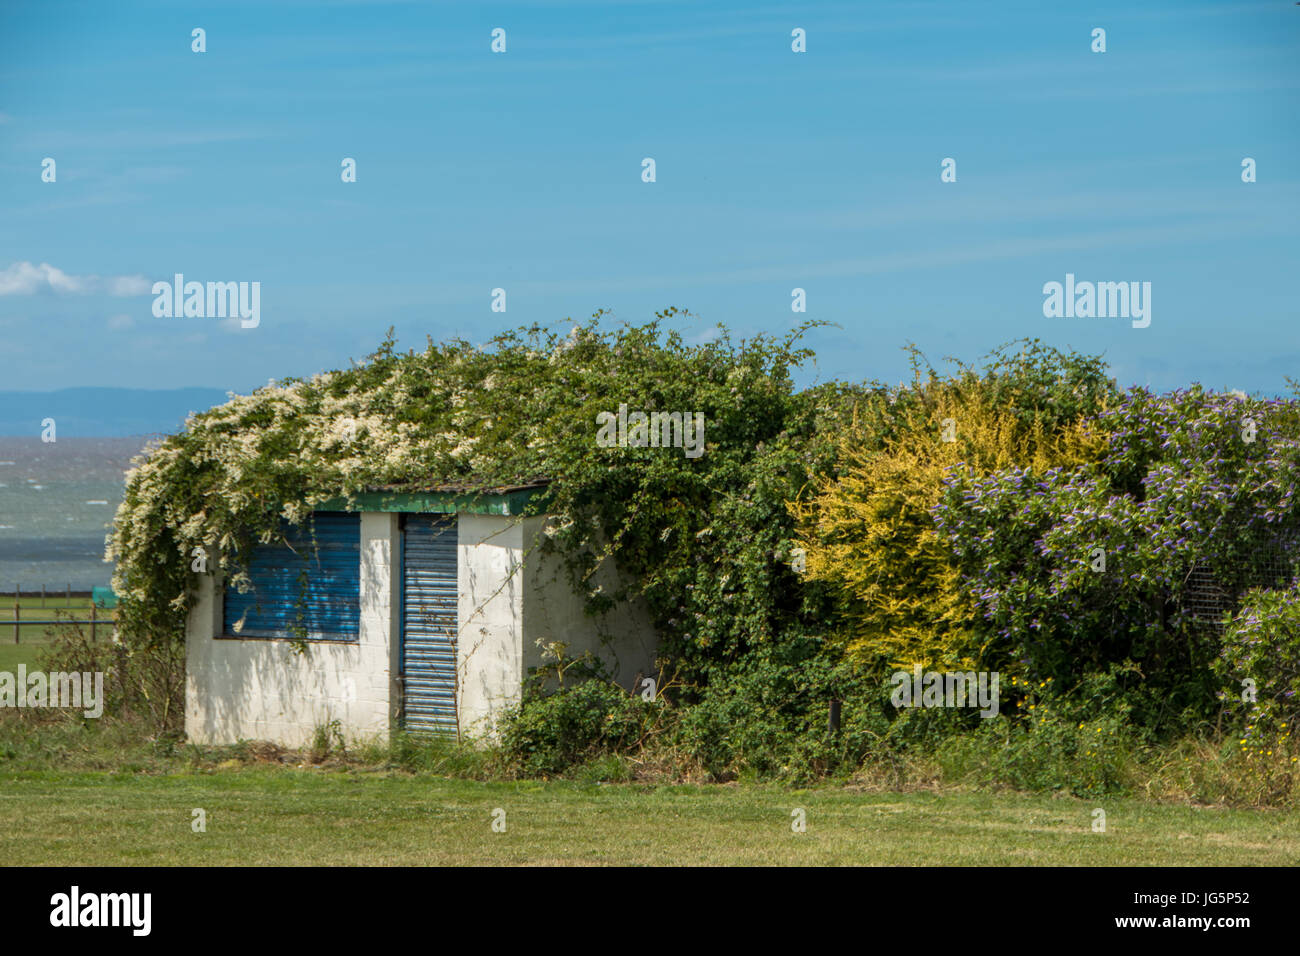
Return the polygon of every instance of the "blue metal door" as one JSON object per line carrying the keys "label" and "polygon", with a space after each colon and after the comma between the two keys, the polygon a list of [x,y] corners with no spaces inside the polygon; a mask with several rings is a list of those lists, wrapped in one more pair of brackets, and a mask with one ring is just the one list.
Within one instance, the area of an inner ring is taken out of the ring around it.
{"label": "blue metal door", "polygon": [[454,515],[407,515],[403,532],[402,609],[402,661],[404,726],[411,732],[455,734],[457,729],[456,695],[457,599],[457,527]]}
{"label": "blue metal door", "polygon": [[359,639],[360,597],[360,514],[316,511],[301,526],[282,525],[287,544],[257,545],[247,565],[253,589],[242,593],[228,586],[224,592],[223,627],[226,636],[352,641]]}

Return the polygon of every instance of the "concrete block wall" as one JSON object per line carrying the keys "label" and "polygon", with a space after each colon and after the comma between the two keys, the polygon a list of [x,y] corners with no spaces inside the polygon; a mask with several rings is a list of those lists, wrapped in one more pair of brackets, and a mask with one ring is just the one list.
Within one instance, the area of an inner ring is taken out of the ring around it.
{"label": "concrete block wall", "polygon": [[462,734],[480,736],[490,733],[503,710],[521,699],[523,677],[523,582],[520,568],[524,559],[523,528],[518,518],[463,513],[458,516],[458,632],[457,649],[458,717]]}
{"label": "concrete block wall", "polygon": [[[539,643],[566,642],[565,654],[573,658],[590,651],[603,660],[616,680],[632,691],[641,676],[657,676],[654,664],[658,643],[647,608],[640,602],[627,602],[598,619],[585,614],[583,596],[574,588],[559,556],[542,554],[537,542],[547,519],[461,514],[458,521],[459,628],[458,637],[458,712],[462,733],[473,736],[490,734],[505,708],[519,702],[529,669],[542,665],[545,651]],[[614,569],[606,566],[594,581],[612,592],[617,585]]]}
{"label": "concrete block wall", "polygon": [[361,517],[360,584],[360,630],[358,642],[308,642],[306,655],[295,652],[286,639],[230,638],[222,635],[222,589],[216,573],[201,577],[197,603],[187,625],[186,732],[192,742],[214,744],[231,743],[240,739],[265,740],[292,747],[310,744],[316,728],[338,719],[347,739],[387,739],[395,705],[399,579],[395,572],[399,543],[396,514],[366,512]]}
{"label": "concrete block wall", "polygon": [[[568,643],[563,653],[570,658],[590,652],[603,661],[615,680],[629,691],[638,690],[641,677],[658,677],[655,660],[658,649],[658,637],[652,625],[648,607],[639,599],[621,603],[604,615],[593,617],[586,614],[584,597],[574,586],[559,555],[542,555],[535,545],[547,519],[535,516],[525,520],[522,530],[524,549],[530,549],[525,580],[523,615],[524,625],[523,658],[524,672],[542,665],[544,651],[537,641]],[[591,584],[611,595],[618,590],[618,573],[608,562],[591,578]]]}

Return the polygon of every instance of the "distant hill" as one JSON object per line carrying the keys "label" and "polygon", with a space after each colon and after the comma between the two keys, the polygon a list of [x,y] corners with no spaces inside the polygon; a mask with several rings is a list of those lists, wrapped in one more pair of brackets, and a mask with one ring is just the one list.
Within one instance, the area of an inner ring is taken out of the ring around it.
{"label": "distant hill", "polygon": [[46,392],[0,391],[0,436],[39,436],[43,418],[54,418],[58,437],[118,437],[179,430],[189,412],[206,410],[227,400],[226,391],[214,388],[188,388],[165,390],[95,387],[75,387]]}

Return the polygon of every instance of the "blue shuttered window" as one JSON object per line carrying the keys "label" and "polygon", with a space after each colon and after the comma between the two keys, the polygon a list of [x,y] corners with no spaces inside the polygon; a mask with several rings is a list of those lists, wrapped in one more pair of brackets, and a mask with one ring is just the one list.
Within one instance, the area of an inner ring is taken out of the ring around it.
{"label": "blue shuttered window", "polygon": [[360,515],[354,513],[316,512],[304,525],[283,527],[288,544],[258,545],[248,566],[253,589],[242,594],[231,586],[224,588],[223,631],[226,636],[261,638],[302,638],[310,640],[356,641],[359,637],[360,599]]}

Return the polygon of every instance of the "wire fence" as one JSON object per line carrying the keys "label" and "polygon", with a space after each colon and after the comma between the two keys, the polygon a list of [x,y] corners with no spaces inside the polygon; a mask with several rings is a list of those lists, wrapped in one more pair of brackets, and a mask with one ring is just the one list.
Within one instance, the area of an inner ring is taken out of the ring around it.
{"label": "wire fence", "polygon": [[1290,586],[1300,575],[1300,532],[1289,532],[1263,543],[1251,551],[1248,556],[1232,566],[1213,568],[1202,562],[1191,568],[1181,599],[1182,609],[1196,622],[1221,634],[1226,628],[1228,619],[1239,610],[1242,599],[1251,588],[1283,589]]}

